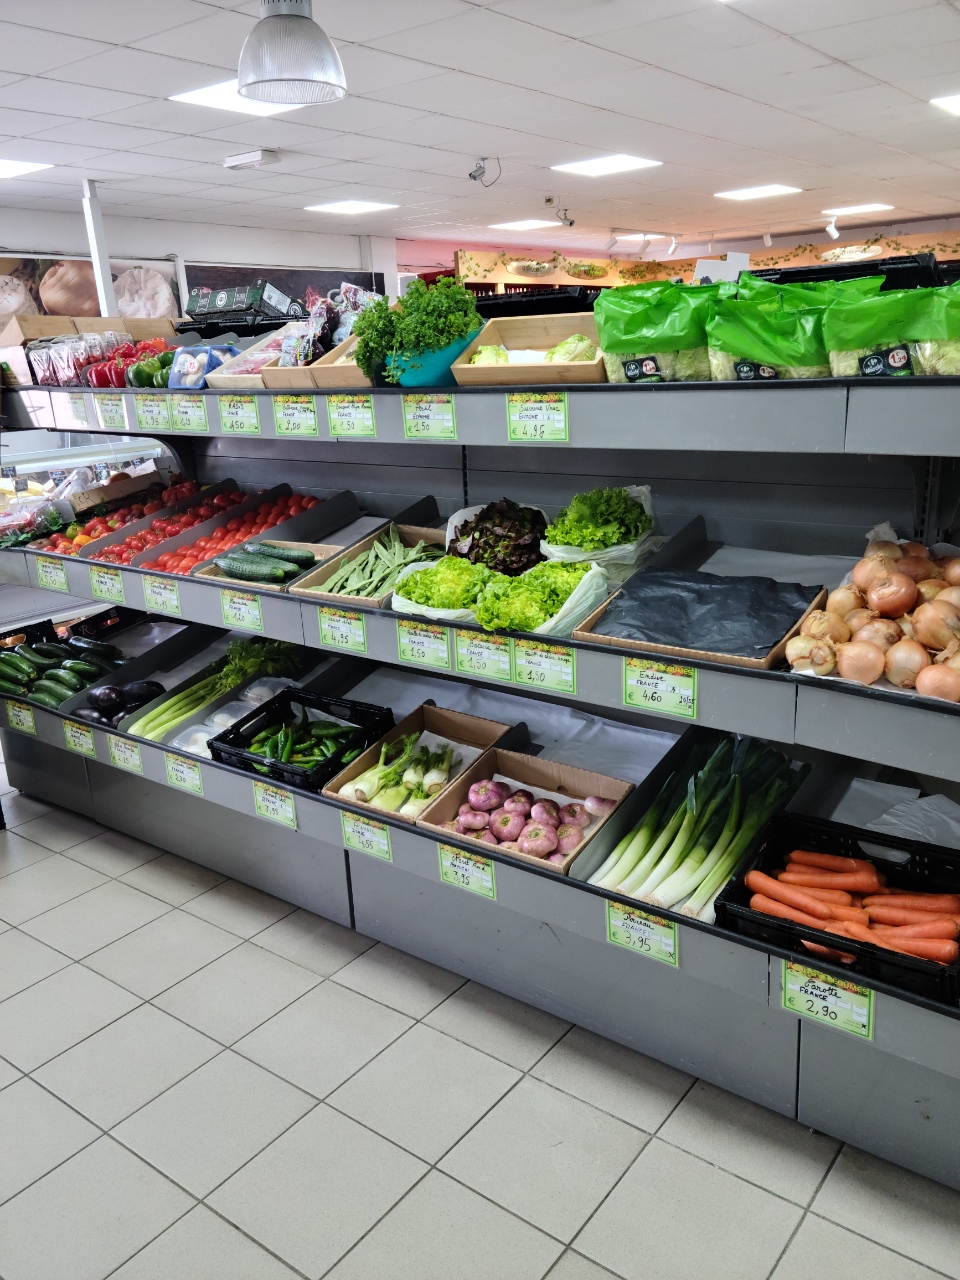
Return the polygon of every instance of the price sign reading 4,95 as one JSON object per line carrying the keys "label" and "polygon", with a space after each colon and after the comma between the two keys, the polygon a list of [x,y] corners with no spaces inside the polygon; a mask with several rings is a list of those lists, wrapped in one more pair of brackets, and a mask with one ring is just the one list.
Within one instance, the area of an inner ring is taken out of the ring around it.
{"label": "price sign reading 4,95", "polygon": [[392,862],[392,853],[389,828],[386,824],[341,811],[341,818],[344,841],[347,848],[364,853],[382,860]]}
{"label": "price sign reading 4,95", "polygon": [[495,869],[493,861],[476,854],[470,853],[445,844],[438,844],[441,881],[492,900],[496,899],[496,890]]}
{"label": "price sign reading 4,95", "polygon": [[175,580],[148,575],[144,575],[142,581],[146,608],[152,612],[161,612],[179,615],[181,611],[178,584]]}
{"label": "price sign reading 4,95", "polygon": [[449,670],[451,666],[449,646],[449,634],[446,627],[412,620],[397,619],[398,654],[401,662]]}
{"label": "price sign reading 4,95", "polygon": [[170,417],[168,400],[166,396],[150,394],[135,394],[133,398],[138,428],[143,431],[157,433],[163,433],[170,430]]}
{"label": "price sign reading 4,95", "polygon": [[569,647],[550,643],[518,638],[514,640],[515,683],[520,685],[574,695],[576,691],[575,651]]}
{"label": "price sign reading 4,95", "polygon": [[874,990],[843,979],[832,977],[817,970],[792,961],[782,960],[781,1004],[784,1010],[804,1016],[867,1040],[872,1040],[874,1031]]}
{"label": "price sign reading 4,95", "polygon": [[569,429],[566,392],[529,392],[506,393],[508,441],[512,443],[569,443]]}
{"label": "price sign reading 4,95", "polygon": [[95,397],[95,406],[100,427],[106,431],[126,431],[127,427],[122,394],[100,394]]}
{"label": "price sign reading 4,95", "polygon": [[455,633],[455,664],[457,672],[464,675],[472,675],[509,683],[512,679],[512,649],[510,638],[496,635],[485,635],[471,631],[458,629]]}
{"label": "price sign reading 4,95", "polygon": [[611,943],[676,967],[678,963],[677,924],[657,916],[610,900],[606,902],[607,940]]}
{"label": "price sign reading 4,95", "polygon": [[120,569],[100,568],[91,566],[89,571],[91,594],[96,598],[123,604],[124,600],[124,590],[122,576]]}
{"label": "price sign reading 4,95", "polygon": [[402,396],[404,428],[404,438],[415,440],[456,440],[457,436],[454,399],[452,393],[428,393],[406,394]]}
{"label": "price sign reading 4,95", "polygon": [[642,658],[625,657],[623,661],[623,701],[625,706],[670,714],[691,719],[696,719],[698,674],[697,669],[668,662],[659,662]]}

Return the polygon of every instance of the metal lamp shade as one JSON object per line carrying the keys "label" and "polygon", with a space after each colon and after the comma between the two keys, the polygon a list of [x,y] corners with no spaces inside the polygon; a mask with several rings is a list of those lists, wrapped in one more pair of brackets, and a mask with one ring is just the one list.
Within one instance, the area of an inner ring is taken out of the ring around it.
{"label": "metal lamp shade", "polygon": [[261,0],[262,17],[246,39],[239,61],[238,92],[242,96],[266,102],[294,105],[321,103],[340,100],[346,93],[345,74],[337,51],[323,30],[312,20],[310,0]]}

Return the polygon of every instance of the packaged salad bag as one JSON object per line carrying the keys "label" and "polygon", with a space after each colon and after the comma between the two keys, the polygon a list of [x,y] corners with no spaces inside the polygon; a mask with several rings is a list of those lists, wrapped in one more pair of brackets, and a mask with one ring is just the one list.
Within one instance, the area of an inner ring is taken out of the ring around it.
{"label": "packaged salad bag", "polygon": [[817,308],[795,311],[785,309],[777,311],[758,303],[729,299],[718,301],[711,306],[706,326],[711,374],[714,381],[757,381],[818,378],[830,378],[831,371],[822,331],[823,309]]}
{"label": "packaged salad bag", "polygon": [[675,285],[665,281],[656,281],[634,286],[604,290],[593,306],[608,380],[619,383],[637,383],[672,381],[710,381],[710,372],[704,325],[708,303],[735,294],[736,285],[726,282],[700,286]]}
{"label": "packaged salad bag", "polygon": [[960,291],[952,287],[892,291],[854,303],[835,302],[824,311],[824,335],[833,375],[837,377],[900,377],[916,375],[943,376],[960,374]]}
{"label": "packaged salad bag", "polygon": [[878,295],[885,281],[885,275],[876,275],[846,280],[822,280],[779,284],[764,279],[745,271],[740,274],[737,287],[737,299],[762,304],[781,304],[784,309],[797,310],[827,306],[836,301],[854,301]]}

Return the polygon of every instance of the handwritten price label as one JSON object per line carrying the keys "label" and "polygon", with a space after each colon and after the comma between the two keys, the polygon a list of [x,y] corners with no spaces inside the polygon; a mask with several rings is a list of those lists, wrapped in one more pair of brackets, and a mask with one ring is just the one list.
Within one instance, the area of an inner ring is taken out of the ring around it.
{"label": "handwritten price label", "polygon": [[298,437],[318,437],[319,430],[315,398],[311,395],[283,395],[274,397],[274,413],[277,438]]}
{"label": "handwritten price label", "polygon": [[164,756],[166,777],[169,785],[203,796],[203,790],[201,770],[199,762],[188,760],[180,756],[165,752]]}
{"label": "handwritten price label", "polygon": [[508,441],[512,443],[569,443],[569,430],[566,392],[550,392],[540,393],[518,392],[506,394],[507,410]]}
{"label": "handwritten price label", "polygon": [[441,881],[491,900],[496,900],[496,891],[495,868],[492,860],[443,844],[438,844]]}
{"label": "handwritten price label", "polygon": [[143,770],[141,754],[139,745],[128,740],[110,735],[109,740],[109,755],[111,764],[131,772],[142,774]]}
{"label": "handwritten price label", "polygon": [[347,848],[367,854],[385,861],[392,862],[392,853],[389,828],[383,823],[341,811],[341,818],[344,842]]}
{"label": "handwritten price label", "polygon": [[38,586],[62,592],[68,592],[68,586],[65,563],[51,558],[38,557],[36,562]]}
{"label": "handwritten price label", "polygon": [[92,757],[96,756],[95,742],[92,727],[76,722],[65,720],[63,726],[65,744],[68,749],[82,755]]}
{"label": "handwritten price label", "polygon": [[172,580],[147,575],[142,578],[145,606],[150,611],[180,615],[181,611],[178,583]]}
{"label": "handwritten price label", "polygon": [[220,593],[222,616],[226,627],[260,632],[264,631],[260,598],[254,594],[223,589]]}
{"label": "handwritten price label", "polygon": [[173,429],[177,431],[196,433],[208,433],[209,429],[205,396],[193,394],[174,394],[171,398],[170,413]]}
{"label": "handwritten price label", "polygon": [[623,701],[625,706],[674,715],[690,719],[696,719],[698,675],[697,669],[672,663],[658,662],[641,658],[625,657],[623,661]]}
{"label": "handwritten price label", "polygon": [[507,683],[511,682],[513,673],[511,643],[509,637],[487,636],[470,631],[457,629],[455,633],[455,670],[461,674],[478,676]]}
{"label": "handwritten price label", "polygon": [[366,653],[367,647],[364,616],[362,612],[338,610],[324,607],[319,607],[319,623],[321,643],[326,646],[357,653]]}
{"label": "handwritten price label", "polygon": [[673,966],[678,966],[678,952],[677,925],[660,917],[608,900],[606,904],[607,936],[608,942]]}
{"label": "handwritten price label", "polygon": [[254,793],[255,813],[261,818],[273,821],[292,829],[297,830],[297,817],[294,797],[290,793],[255,779],[252,784]]}
{"label": "handwritten price label", "polygon": [[784,1010],[803,1016],[866,1040],[872,1040],[874,1032],[874,991],[870,988],[827,975],[815,969],[787,960],[782,960],[781,1004]]}
{"label": "handwritten price label", "polygon": [[133,396],[138,428],[143,431],[155,433],[163,433],[170,430],[170,416],[168,400],[165,396],[146,394],[138,394]]}
{"label": "handwritten price label", "polygon": [[374,404],[372,395],[366,394],[357,395],[327,395],[327,410],[330,435],[334,438],[376,438],[376,428]]}
{"label": "handwritten price label", "polygon": [[91,594],[96,598],[122,604],[124,603],[124,590],[122,576],[119,569],[99,568],[91,566],[89,572]]}
{"label": "handwritten price label", "polygon": [[576,676],[575,651],[570,647],[525,639],[517,638],[514,643],[515,684],[569,694],[576,694]]}
{"label": "handwritten price label", "polygon": [[260,435],[261,429],[257,396],[231,395],[220,395],[219,400],[219,407],[221,427],[221,433],[225,435]]}
{"label": "handwritten price label", "polygon": [[69,418],[73,425],[81,425],[86,426],[89,422],[85,398],[83,392],[68,392],[65,397]]}
{"label": "handwritten price label", "polygon": [[402,395],[405,438],[413,440],[457,440],[457,435],[454,399],[452,393]]}
{"label": "handwritten price label", "polygon": [[7,719],[10,727],[20,732],[36,735],[36,725],[33,710],[26,705],[8,700],[6,703]]}
{"label": "handwritten price label", "polygon": [[101,429],[108,431],[125,431],[127,427],[122,394],[102,394],[95,397],[95,402],[97,415]]}
{"label": "handwritten price label", "polygon": [[405,620],[397,620],[398,655],[401,662],[447,670],[451,667],[448,631],[446,627]]}

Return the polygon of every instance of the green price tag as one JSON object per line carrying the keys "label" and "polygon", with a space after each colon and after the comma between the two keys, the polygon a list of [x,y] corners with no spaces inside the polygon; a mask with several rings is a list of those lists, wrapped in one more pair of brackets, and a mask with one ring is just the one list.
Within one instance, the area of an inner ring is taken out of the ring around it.
{"label": "green price tag", "polygon": [[169,784],[174,787],[202,796],[203,790],[200,762],[186,759],[180,756],[165,752],[164,757],[166,777]]}
{"label": "green price tag", "polygon": [[678,963],[678,948],[677,925],[658,916],[618,903],[608,900],[606,906],[607,940],[611,943],[676,967]]}
{"label": "green price tag", "polygon": [[311,395],[280,395],[274,397],[273,403],[276,433],[277,438],[294,437],[318,437],[319,431],[315,397]]}
{"label": "green price tag", "polygon": [[344,842],[347,848],[373,856],[385,861],[393,862],[389,828],[383,823],[341,811],[341,818]]}
{"label": "green price tag", "polygon": [[26,705],[8,700],[6,706],[8,723],[11,728],[21,732],[36,735],[36,725],[33,710]]}
{"label": "green price tag", "polygon": [[109,734],[109,755],[111,764],[131,772],[143,774],[143,767],[139,744]]}
{"label": "green price tag", "polygon": [[514,644],[515,682],[520,685],[574,695],[577,693],[575,651],[567,646],[515,637]]}
{"label": "green price tag", "polygon": [[37,557],[36,565],[38,586],[62,592],[69,592],[65,563],[54,559],[45,557]]}
{"label": "green price tag", "polygon": [[122,576],[120,569],[104,568],[91,566],[89,572],[91,594],[96,598],[122,604],[124,603],[124,592]]}
{"label": "green price tag", "polygon": [[255,594],[223,589],[220,592],[222,616],[226,627],[261,632],[264,630],[260,598]]}
{"label": "green price tag", "polygon": [[205,395],[174,393],[170,399],[170,416],[173,430],[194,433],[209,433],[209,428]]}
{"label": "green price tag", "polygon": [[327,395],[327,410],[330,435],[334,438],[376,438],[376,429],[373,396],[368,394],[349,395],[343,394]]}
{"label": "green price tag", "polygon": [[523,392],[507,393],[507,413],[508,441],[519,443],[569,443],[569,431],[566,392]]}
{"label": "green price tag", "polygon": [[402,401],[405,438],[413,440],[457,440],[457,434],[454,398],[452,392],[425,394],[403,394]]}
{"label": "green price tag", "polygon": [[782,960],[781,1004],[783,1009],[868,1040],[873,1040],[875,992],[870,988],[839,978],[832,977],[817,970],[792,961]]}
{"label": "green price tag", "polygon": [[401,662],[447,670],[451,667],[448,630],[445,626],[428,624],[424,622],[398,619],[397,624],[398,654]]}
{"label": "green price tag", "polygon": [[496,899],[496,889],[495,868],[492,860],[443,844],[438,844],[441,881],[492,900]]}
{"label": "green price tag", "polygon": [[89,757],[96,757],[96,751],[93,730],[91,726],[80,723],[67,720],[63,722],[64,736],[66,747],[70,750]]}
{"label": "green price tag", "polygon": [[267,820],[273,821],[292,829],[297,830],[297,818],[294,796],[288,792],[258,780],[252,782],[256,815]]}
{"label": "green price tag", "polygon": [[455,632],[455,669],[460,674],[477,676],[509,683],[512,679],[512,647],[509,637],[482,634],[457,628]]}
{"label": "green price tag", "polygon": [[69,417],[75,425],[88,425],[89,421],[84,394],[80,392],[67,392],[66,399]]}
{"label": "green price tag", "polygon": [[358,653],[367,653],[367,647],[364,616],[362,612],[319,607],[319,624],[321,644],[325,646]]}
{"label": "green price tag", "polygon": [[625,657],[623,661],[623,701],[625,706],[695,719],[697,710],[698,669],[668,662],[659,662],[643,658]]}
{"label": "green price tag", "polygon": [[138,428],[143,431],[157,433],[163,433],[170,430],[170,412],[168,398],[165,396],[149,394],[137,394],[133,396]]}
{"label": "green price tag", "polygon": [[235,394],[219,396],[219,406],[221,433],[225,435],[260,435],[261,431],[258,402],[258,397],[251,395],[240,395]]}
{"label": "green price tag", "polygon": [[127,427],[122,394],[100,394],[95,397],[96,412],[100,426],[104,431],[125,431]]}
{"label": "green price tag", "polygon": [[179,594],[179,584],[173,580],[144,574],[142,581],[146,609],[153,612],[160,612],[181,615],[181,608]]}

